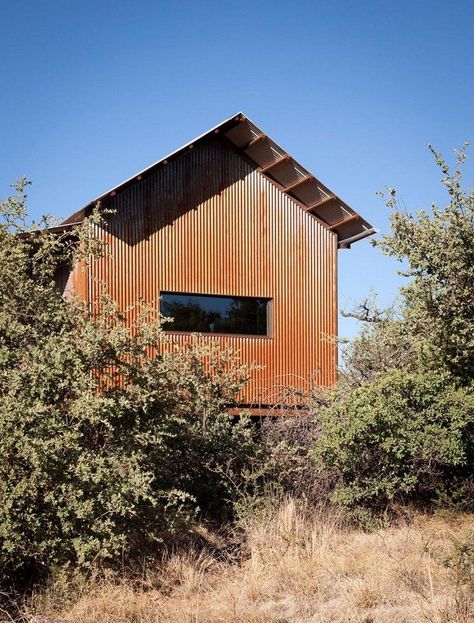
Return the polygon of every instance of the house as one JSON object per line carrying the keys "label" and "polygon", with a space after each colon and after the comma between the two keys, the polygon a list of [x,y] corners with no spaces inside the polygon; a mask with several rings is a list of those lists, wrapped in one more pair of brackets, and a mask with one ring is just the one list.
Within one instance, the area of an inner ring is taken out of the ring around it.
{"label": "house", "polygon": [[93,235],[107,243],[110,254],[93,262],[87,274],[77,270],[68,279],[68,287],[73,288],[89,302],[97,299],[102,282],[123,310],[139,299],[151,302],[160,298],[162,314],[175,319],[165,326],[182,345],[195,332],[239,351],[242,362],[260,364],[264,368],[255,371],[242,399],[242,404],[260,407],[281,401],[281,389],[288,386],[305,391],[313,381],[322,387],[335,383],[337,372],[337,351],[334,338],[337,334],[337,252],[374,233],[374,228],[256,126],[243,113],[239,113],[99,197],[62,223],[62,229],[72,228],[83,220],[98,201],[113,212],[106,215],[106,224],[93,226]]}

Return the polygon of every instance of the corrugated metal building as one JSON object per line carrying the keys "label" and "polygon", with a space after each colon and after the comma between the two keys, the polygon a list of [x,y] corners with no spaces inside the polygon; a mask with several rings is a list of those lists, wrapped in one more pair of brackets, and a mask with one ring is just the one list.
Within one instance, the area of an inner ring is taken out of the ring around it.
{"label": "corrugated metal building", "polygon": [[94,226],[93,235],[107,243],[109,254],[92,262],[88,273],[76,272],[69,281],[89,302],[96,300],[104,284],[123,311],[139,299],[150,302],[160,300],[163,313],[175,319],[166,327],[180,344],[189,340],[191,332],[200,332],[204,337],[238,350],[243,362],[264,366],[254,373],[241,402],[257,407],[277,404],[281,399],[281,389],[289,386],[305,391],[312,382],[328,387],[336,380],[337,352],[334,338],[337,334],[337,250],[374,233],[375,229],[243,115],[239,113],[155,164],[99,197],[64,222],[63,228],[73,227],[84,219],[97,201],[112,211],[101,226]]}

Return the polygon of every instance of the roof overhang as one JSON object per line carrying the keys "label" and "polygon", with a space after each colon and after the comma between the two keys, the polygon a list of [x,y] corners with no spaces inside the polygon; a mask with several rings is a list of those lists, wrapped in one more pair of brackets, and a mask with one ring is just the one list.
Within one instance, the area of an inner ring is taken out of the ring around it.
{"label": "roof overhang", "polygon": [[190,150],[195,149],[199,143],[217,134],[232,145],[234,149],[256,165],[257,170],[321,223],[325,227],[337,235],[340,248],[349,248],[352,243],[374,234],[377,230],[313,175],[308,171],[241,112],[224,121],[207,132],[101,195],[63,222],[62,226],[70,226],[82,220],[94,205],[116,195],[117,193]]}

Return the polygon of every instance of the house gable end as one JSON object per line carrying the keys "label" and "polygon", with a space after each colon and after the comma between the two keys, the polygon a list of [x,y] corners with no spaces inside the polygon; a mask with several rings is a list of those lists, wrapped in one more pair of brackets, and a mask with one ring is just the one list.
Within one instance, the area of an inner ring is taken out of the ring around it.
{"label": "house gable end", "polygon": [[[161,168],[168,166],[211,139],[219,136],[256,167],[266,177],[303,209],[319,220],[322,225],[337,235],[340,247],[348,248],[351,243],[375,233],[375,229],[365,220],[258,128],[244,114],[240,113],[228,119],[206,133],[104,194],[89,204],[84,211],[76,212],[63,223],[64,227],[73,226],[78,217],[87,213],[98,200],[103,203],[146,178],[153,175]],[[213,191],[212,184],[208,191]]]}

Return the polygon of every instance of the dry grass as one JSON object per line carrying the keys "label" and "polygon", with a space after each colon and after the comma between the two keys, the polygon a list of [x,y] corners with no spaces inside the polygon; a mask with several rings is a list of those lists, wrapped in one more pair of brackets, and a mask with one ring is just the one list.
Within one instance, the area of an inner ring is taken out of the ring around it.
{"label": "dry grass", "polygon": [[247,526],[246,557],[239,563],[224,562],[209,554],[190,553],[173,555],[155,570],[147,570],[140,582],[114,579],[79,583],[58,581],[53,587],[32,599],[29,612],[77,623],[268,623],[272,622],[357,623],[466,623],[474,621],[473,580],[458,568],[450,569],[441,561],[453,551],[453,539],[466,539],[473,528],[473,517],[464,515],[448,519],[416,515],[409,524],[368,533],[346,528],[337,517],[306,512],[291,499],[275,513],[255,520]]}

